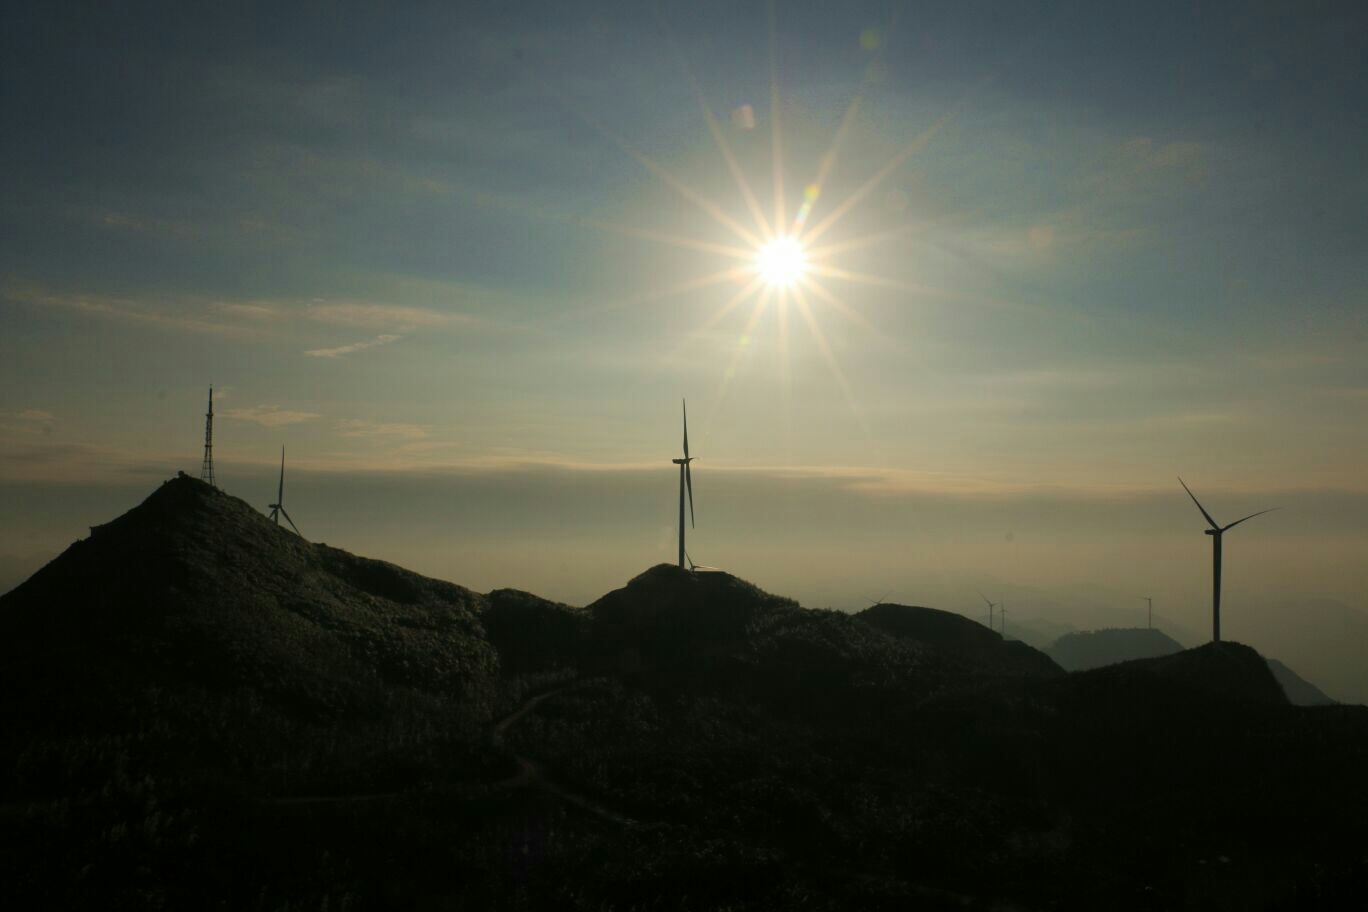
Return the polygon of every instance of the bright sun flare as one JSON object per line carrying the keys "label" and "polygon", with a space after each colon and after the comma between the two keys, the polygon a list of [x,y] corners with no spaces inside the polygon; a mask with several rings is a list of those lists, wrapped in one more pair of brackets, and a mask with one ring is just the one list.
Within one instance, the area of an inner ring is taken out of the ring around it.
{"label": "bright sun flare", "polygon": [[764,243],[757,251],[755,259],[755,268],[760,278],[770,287],[787,287],[793,285],[804,276],[807,266],[807,259],[801,243],[794,237],[781,236]]}

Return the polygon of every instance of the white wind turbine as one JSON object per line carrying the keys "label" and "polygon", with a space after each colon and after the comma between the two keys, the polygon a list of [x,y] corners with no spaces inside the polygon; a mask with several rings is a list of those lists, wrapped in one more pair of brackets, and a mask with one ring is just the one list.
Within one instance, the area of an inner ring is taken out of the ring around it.
{"label": "white wind turbine", "polygon": [[278,525],[282,514],[286,520],[299,537],[303,537],[283,507],[283,483],[285,450],[282,445],[281,462],[277,499],[275,503],[268,505],[270,509],[269,518]]}

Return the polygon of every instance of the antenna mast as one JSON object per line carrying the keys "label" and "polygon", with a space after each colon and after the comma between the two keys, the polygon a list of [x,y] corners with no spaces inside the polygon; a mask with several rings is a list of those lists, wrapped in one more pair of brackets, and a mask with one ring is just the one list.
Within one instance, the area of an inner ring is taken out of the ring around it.
{"label": "antenna mast", "polygon": [[201,480],[216,488],[213,465],[212,450],[212,428],[213,420],[212,397],[212,387],[209,388],[208,410],[206,414],[204,453],[201,471]]}

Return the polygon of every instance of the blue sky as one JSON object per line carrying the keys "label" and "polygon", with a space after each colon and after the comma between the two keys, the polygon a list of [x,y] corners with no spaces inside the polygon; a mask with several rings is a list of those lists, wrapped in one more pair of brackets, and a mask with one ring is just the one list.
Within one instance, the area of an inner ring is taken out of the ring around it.
{"label": "blue sky", "polygon": [[[1224,511],[1287,508],[1248,528],[1244,570],[1230,542],[1228,585],[1249,599],[1325,598],[1368,610],[1364,459],[1368,430],[1364,17],[1355,4],[793,4],[735,3],[412,5],[402,12],[355,6],[29,5],[10,14],[0,48],[0,485],[15,506],[0,517],[0,556],[23,563],[45,558],[176,469],[197,470],[205,387],[218,386],[217,447],[225,489],[264,504],[279,446],[288,446],[299,521],[320,538],[480,588],[510,584],[581,602],[671,554],[679,399],[689,397],[700,494],[696,557],[805,600],[851,607],[875,588],[969,612],[976,577],[1032,588],[1040,617],[1078,584],[1128,594],[1153,579],[1189,627],[1203,628],[1207,541],[1173,476],[1180,472]],[[811,246],[832,246],[819,292],[735,301],[750,276],[702,281],[744,263],[716,251],[760,230],[718,138],[769,222],[779,187],[789,222],[835,147],[805,230],[843,213]],[[414,487],[450,506],[451,523],[415,522]],[[1011,535],[1028,558],[989,553]],[[825,574],[813,556],[841,553]]]}

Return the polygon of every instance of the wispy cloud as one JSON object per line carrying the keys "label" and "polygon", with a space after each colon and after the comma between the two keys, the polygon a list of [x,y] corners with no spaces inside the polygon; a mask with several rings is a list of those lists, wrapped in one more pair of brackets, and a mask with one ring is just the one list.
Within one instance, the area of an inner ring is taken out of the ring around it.
{"label": "wispy cloud", "polygon": [[343,420],[334,425],[341,436],[352,438],[370,438],[414,440],[426,438],[430,433],[430,429],[422,425],[403,423],[383,423],[361,420]]}
{"label": "wispy cloud", "polygon": [[286,409],[272,405],[257,405],[257,406],[224,410],[220,414],[228,419],[255,423],[268,427],[282,426],[304,422],[321,417],[318,413]]}
{"label": "wispy cloud", "polygon": [[0,413],[0,433],[20,435],[34,435],[51,436],[57,423],[57,418],[51,412],[35,409],[27,409],[12,413]]}
{"label": "wispy cloud", "polygon": [[372,339],[332,348],[325,348],[306,350],[304,354],[311,357],[336,358],[388,344],[401,339],[403,336],[392,334],[381,334]]}
{"label": "wispy cloud", "polygon": [[332,302],[315,300],[308,305],[305,312],[310,319],[327,324],[370,329],[393,329],[404,332],[420,327],[426,328],[473,323],[475,318],[459,313],[446,313],[429,309],[363,302]]}
{"label": "wispy cloud", "polygon": [[234,325],[199,316],[194,312],[202,309],[202,302],[167,302],[113,295],[54,290],[8,278],[0,286],[0,299],[33,307],[70,310],[90,315],[185,330],[228,336],[258,336],[259,329]]}

